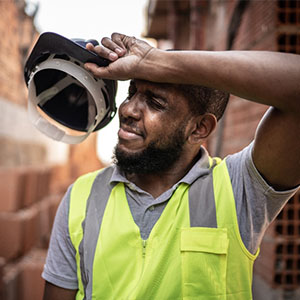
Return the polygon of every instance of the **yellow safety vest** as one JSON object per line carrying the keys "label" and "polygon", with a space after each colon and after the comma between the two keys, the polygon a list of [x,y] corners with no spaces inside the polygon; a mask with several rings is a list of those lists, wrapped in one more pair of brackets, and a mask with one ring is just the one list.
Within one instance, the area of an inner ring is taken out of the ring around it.
{"label": "yellow safety vest", "polygon": [[[252,255],[245,247],[240,236],[236,213],[235,204],[231,183],[226,165],[225,160],[211,168],[211,176],[217,224],[217,228],[199,227],[191,227],[191,220],[189,206],[189,185],[184,183],[180,184],[169,201],[147,240],[142,240],[138,226],[134,222],[126,197],[124,183],[119,183],[107,192],[108,198],[102,209],[94,208],[92,204],[88,205],[88,198],[93,197],[101,201],[102,189],[98,185],[98,191],[93,192],[92,187],[96,177],[102,177],[97,171],[79,178],[74,184],[71,194],[69,217],[69,228],[71,240],[76,250],[76,256],[79,288],[76,299],[135,300],[175,300],[179,299],[194,300],[214,300],[218,299],[237,300],[245,300],[252,299],[251,287],[253,262],[258,254]],[[92,233],[95,227],[99,227],[99,234]],[[85,224],[94,218],[93,224]],[[85,230],[85,226],[89,226],[90,230]],[[107,180],[106,188],[110,184]]]}

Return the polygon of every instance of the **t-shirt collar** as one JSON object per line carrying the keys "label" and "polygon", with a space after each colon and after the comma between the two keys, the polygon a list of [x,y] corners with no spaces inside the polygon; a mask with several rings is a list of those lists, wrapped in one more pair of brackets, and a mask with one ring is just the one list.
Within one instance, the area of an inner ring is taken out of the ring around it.
{"label": "t-shirt collar", "polygon": [[[181,183],[186,183],[190,185],[191,184],[198,178],[200,177],[208,174],[210,166],[209,160],[209,156],[207,150],[203,147],[201,147],[200,150],[199,156],[200,158],[198,160],[185,176],[175,184],[176,186]],[[111,183],[115,183],[122,182],[129,185],[133,186],[134,184],[129,181],[126,177],[124,173],[125,172],[122,172],[118,166],[115,166],[110,182]]]}

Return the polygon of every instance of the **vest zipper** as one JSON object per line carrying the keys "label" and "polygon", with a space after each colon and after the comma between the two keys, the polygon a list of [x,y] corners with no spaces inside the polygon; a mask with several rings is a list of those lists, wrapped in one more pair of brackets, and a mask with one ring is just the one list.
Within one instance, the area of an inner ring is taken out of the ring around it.
{"label": "vest zipper", "polygon": [[146,253],[147,240],[142,239],[142,265],[140,275],[138,282],[134,288],[131,292],[129,297],[126,299],[131,299],[131,295],[134,293],[137,288],[139,284],[141,279],[144,272],[145,259]]}
{"label": "vest zipper", "polygon": [[142,238],[142,249],[143,263],[144,266],[144,259],[146,254],[146,250],[147,240],[143,240]]}

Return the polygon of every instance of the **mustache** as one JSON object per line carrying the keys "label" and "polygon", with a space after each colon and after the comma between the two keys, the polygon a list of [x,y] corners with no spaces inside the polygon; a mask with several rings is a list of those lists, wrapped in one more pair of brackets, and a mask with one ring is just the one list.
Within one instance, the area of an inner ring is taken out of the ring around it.
{"label": "mustache", "polygon": [[128,131],[130,131],[139,135],[143,137],[145,137],[144,131],[138,127],[136,121],[135,122],[132,118],[128,118],[121,116],[120,119],[120,127]]}

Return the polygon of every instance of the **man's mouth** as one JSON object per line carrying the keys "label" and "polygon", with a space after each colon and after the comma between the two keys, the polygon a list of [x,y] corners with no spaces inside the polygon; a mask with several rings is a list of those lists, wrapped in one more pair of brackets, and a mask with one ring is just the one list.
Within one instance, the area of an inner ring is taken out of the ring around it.
{"label": "man's mouth", "polygon": [[139,129],[135,128],[132,127],[127,125],[121,124],[120,128],[118,132],[118,135],[120,139],[128,140],[140,138],[143,138],[143,133]]}

